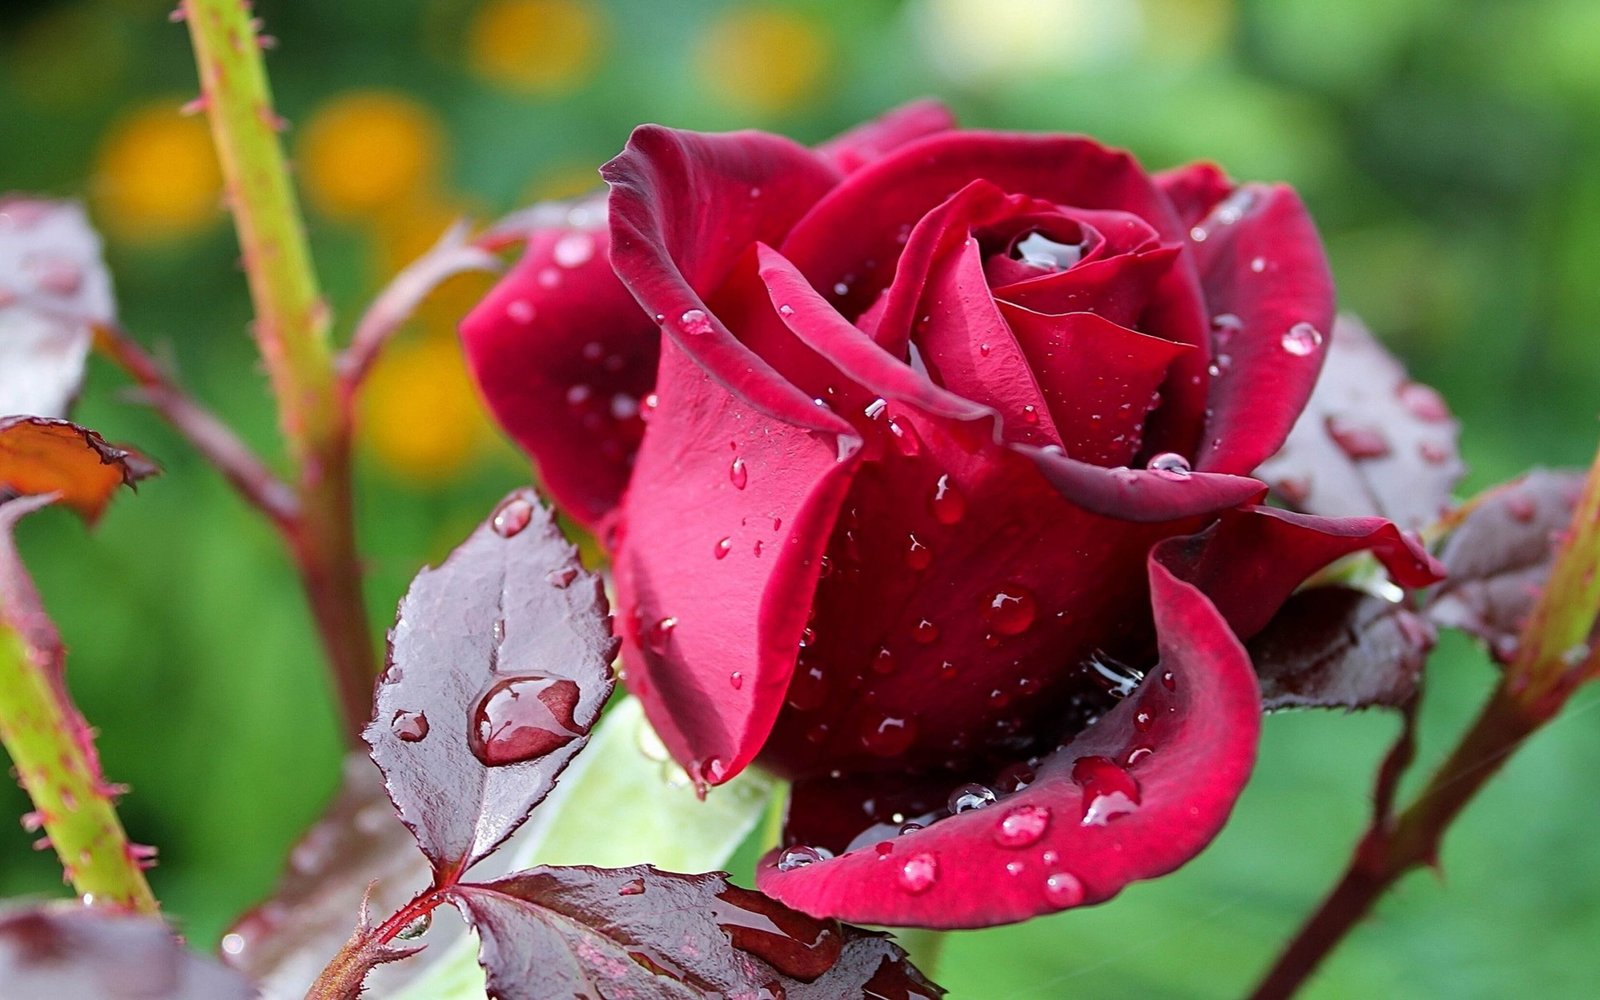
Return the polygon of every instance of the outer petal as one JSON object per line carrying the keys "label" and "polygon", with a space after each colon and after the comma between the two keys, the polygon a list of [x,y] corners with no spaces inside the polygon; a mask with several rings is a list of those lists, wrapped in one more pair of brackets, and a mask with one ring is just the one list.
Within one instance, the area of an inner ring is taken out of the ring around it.
{"label": "outer petal", "polygon": [[880,158],[906,143],[955,128],[957,123],[952,112],[936,99],[921,99],[894,108],[877,118],[855,127],[820,145],[816,150],[842,173],[848,174]]}
{"label": "outer petal", "polygon": [[1297,194],[1286,186],[1245,185],[1219,203],[1190,232],[1208,307],[1212,311],[1216,376],[1211,385],[1210,415],[1195,466],[1215,472],[1248,473],[1279,449],[1310,396],[1326,352],[1325,338],[1333,323],[1335,306],[1332,279],[1318,234]]}
{"label": "outer petal", "polygon": [[592,527],[614,508],[629,478],[642,427],[638,419],[639,400],[651,390],[657,367],[659,332],[612,272],[607,256],[610,236],[604,231],[562,228],[533,231],[521,261],[470,313],[460,326],[469,367],[498,422],[537,463],[542,481],[558,505],[587,527]]}
{"label": "outer petal", "polygon": [[1188,228],[1196,225],[1224,198],[1234,189],[1235,185],[1217,165],[1207,162],[1197,162],[1156,174],[1154,179],[1163,194],[1167,196],[1182,224]]}
{"label": "outer petal", "polygon": [[774,851],[756,873],[759,888],[800,911],[869,923],[947,928],[980,927],[1023,920],[1038,914],[1109,899],[1129,883],[1170,872],[1194,856],[1222,827],[1253,766],[1259,727],[1259,694],[1247,655],[1218,612],[1202,594],[1152,558],[1149,573],[1161,659],[1139,688],[1089,729],[1039,763],[1033,783],[990,806],[939,819],[925,828],[806,866],[779,872]]}

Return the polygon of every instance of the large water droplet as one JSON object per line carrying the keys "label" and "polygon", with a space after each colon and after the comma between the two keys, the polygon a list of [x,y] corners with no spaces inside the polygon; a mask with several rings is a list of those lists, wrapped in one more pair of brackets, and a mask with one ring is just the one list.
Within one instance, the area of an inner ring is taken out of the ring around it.
{"label": "large water droplet", "polygon": [[999,799],[993,789],[979,783],[966,783],[953,790],[948,797],[947,804],[948,811],[953,815],[958,815],[994,804]]}
{"label": "large water droplet", "polygon": [[1301,322],[1293,325],[1281,338],[1281,346],[1285,352],[1298,357],[1311,356],[1323,343],[1323,335],[1311,323]]}
{"label": "large water droplet", "polygon": [[1147,464],[1148,470],[1168,480],[1179,481],[1187,480],[1192,476],[1190,462],[1180,454],[1172,452],[1163,452],[1152,457]]}
{"label": "large water droplet", "polygon": [[731,537],[723,537],[716,542],[714,548],[714,555],[716,559],[720,560],[726,557],[732,549]]}
{"label": "large water droplet", "polygon": [[1032,784],[1036,777],[1034,769],[1027,762],[1018,761],[1004,767],[997,775],[994,784],[998,791],[1009,794],[1020,791]]}
{"label": "large water droplet", "polygon": [[863,748],[874,755],[886,757],[900,756],[908,750],[915,738],[914,719],[878,713],[867,718],[863,724],[860,737]]}
{"label": "large water droplet", "polygon": [[1112,759],[1102,756],[1087,756],[1076,759],[1072,772],[1072,778],[1083,790],[1083,813],[1080,823],[1084,826],[1101,826],[1136,809],[1140,802],[1140,790],[1137,780]]}
{"label": "large water droplet", "polygon": [[912,638],[920,644],[930,644],[936,641],[940,634],[940,630],[936,623],[925,618],[918,621],[912,628]]}
{"label": "large water droplet", "polygon": [[825,849],[804,845],[795,845],[785,849],[780,853],[776,866],[780,872],[787,872],[808,866],[832,858],[833,854]]}
{"label": "large water droplet", "polygon": [[886,422],[891,434],[897,450],[902,454],[909,457],[919,455],[922,451],[922,444],[919,434],[909,422],[899,417],[890,417]]}
{"label": "large water droplet", "polygon": [[1044,885],[1044,893],[1047,900],[1051,905],[1059,909],[1078,905],[1084,899],[1084,890],[1082,884],[1075,876],[1065,872],[1056,872],[1048,876]]}
{"label": "large water droplet", "polygon": [[671,634],[678,624],[676,618],[672,616],[660,618],[648,631],[646,637],[647,643],[653,651],[659,654],[665,653],[669,642]]}
{"label": "large water droplet", "polygon": [[486,765],[498,766],[539,758],[584,735],[573,719],[580,694],[577,684],[570,680],[534,675],[525,675],[498,680],[480,697],[470,719],[468,741],[473,753]]}
{"label": "large water droplet", "polygon": [[911,570],[920,571],[926,569],[931,563],[933,557],[931,549],[920,541],[913,533],[909,538],[909,545],[905,557],[906,564]]}
{"label": "large water droplet", "polygon": [[521,497],[513,497],[504,502],[495,512],[492,518],[491,525],[495,533],[505,538],[514,537],[527,527],[533,517],[533,506],[528,500]]}
{"label": "large water droplet", "polygon": [[997,633],[1010,636],[1024,633],[1033,623],[1038,612],[1034,595],[1027,589],[1015,584],[1007,584],[987,592],[980,605],[980,615],[985,624]]}
{"label": "large water droplet", "polygon": [[679,319],[679,324],[685,333],[692,335],[703,335],[709,333],[713,330],[713,324],[705,311],[694,307],[682,313]]}
{"label": "large water droplet", "polygon": [[427,737],[429,730],[429,723],[424,713],[404,710],[399,710],[392,716],[391,727],[396,736],[404,742],[418,742]]}
{"label": "large water droplet", "polygon": [[953,483],[949,474],[942,474],[936,482],[930,504],[931,513],[941,524],[950,525],[958,523],[966,514],[966,500]]}
{"label": "large water droplet", "polygon": [[729,479],[735,489],[744,490],[748,482],[748,469],[742,457],[735,457],[731,463],[729,471]]}
{"label": "large water droplet", "polygon": [[898,873],[898,883],[903,890],[914,895],[919,895],[928,891],[936,884],[939,876],[937,859],[934,855],[925,852],[912,855],[903,862]]}
{"label": "large water droplet", "polygon": [[1078,263],[1082,256],[1083,248],[1082,243],[1064,243],[1053,240],[1042,232],[1034,230],[1012,245],[1009,256],[1032,266],[1049,271],[1065,270]]}
{"label": "large water droplet", "polygon": [[425,912],[406,924],[395,935],[398,940],[407,941],[418,939],[428,932],[431,926],[432,920],[431,912]]}
{"label": "large water droplet", "polygon": [[1031,846],[1041,840],[1050,825],[1051,812],[1048,807],[1036,804],[1023,804],[1007,810],[993,829],[993,839],[1002,846],[1017,849]]}

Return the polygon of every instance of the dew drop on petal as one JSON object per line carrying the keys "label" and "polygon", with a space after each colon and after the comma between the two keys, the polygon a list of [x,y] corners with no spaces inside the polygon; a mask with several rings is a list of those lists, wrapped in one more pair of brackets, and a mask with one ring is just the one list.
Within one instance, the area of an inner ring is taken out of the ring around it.
{"label": "dew drop on petal", "polygon": [[984,808],[996,802],[998,798],[993,789],[979,783],[967,783],[959,786],[950,793],[947,800],[948,811],[953,815],[957,815],[974,810]]}
{"label": "dew drop on petal", "polygon": [[712,322],[705,311],[694,307],[682,313],[679,319],[679,324],[685,333],[692,335],[701,335],[711,332],[713,328]]}
{"label": "dew drop on petal", "polygon": [[552,250],[552,258],[560,267],[571,268],[577,267],[587,262],[593,257],[596,249],[594,239],[588,232],[569,232],[558,239]]}
{"label": "dew drop on petal", "polygon": [[913,570],[920,571],[928,568],[933,558],[932,550],[920,541],[913,533],[909,538],[909,545],[905,557],[906,565]]}
{"label": "dew drop on petal", "polygon": [[1166,479],[1176,481],[1186,481],[1192,476],[1190,462],[1180,454],[1172,452],[1163,452],[1152,457],[1147,464],[1148,470]]}
{"label": "dew drop on petal", "polygon": [[1087,756],[1076,759],[1072,771],[1072,780],[1083,789],[1083,813],[1080,823],[1084,826],[1103,826],[1115,819],[1134,811],[1140,803],[1140,789],[1137,781],[1115,761],[1103,756]]}
{"label": "dew drop on petal", "polygon": [[646,638],[648,644],[653,651],[659,654],[665,652],[672,632],[678,624],[676,617],[668,616],[660,619],[648,630]]}
{"label": "dew drop on petal", "polygon": [[1025,762],[1019,761],[1005,767],[997,774],[994,785],[998,791],[1009,794],[1020,791],[1032,784],[1036,776],[1034,769]]}
{"label": "dew drop on petal", "polygon": [[909,749],[915,737],[915,725],[913,719],[878,713],[867,718],[863,724],[860,737],[863,748],[876,756],[889,757],[899,756]]}
{"label": "dew drop on petal", "polygon": [[729,676],[729,682],[732,689],[737,691],[741,689],[743,685],[743,677],[742,672],[737,670],[731,672]]}
{"label": "dew drop on petal", "polygon": [[942,474],[936,482],[930,502],[931,512],[940,523],[952,526],[962,520],[966,512],[966,500],[953,483],[949,474]]}
{"label": "dew drop on petal", "polygon": [[1311,356],[1323,343],[1323,335],[1311,323],[1301,322],[1293,325],[1281,338],[1281,346],[1285,352],[1298,357]]}
{"label": "dew drop on petal", "polygon": [[732,460],[729,471],[729,479],[734,488],[740,490],[744,490],[748,482],[748,469],[742,457],[737,457]]}
{"label": "dew drop on petal", "polygon": [[912,636],[915,641],[921,644],[930,644],[936,641],[940,634],[940,628],[933,622],[925,618],[920,620],[912,629]]}
{"label": "dew drop on petal", "polygon": [[532,302],[525,299],[515,299],[508,304],[506,308],[507,317],[516,323],[523,325],[531,324],[536,317],[536,309]]}
{"label": "dew drop on petal", "polygon": [[731,550],[732,546],[731,538],[727,537],[723,537],[716,542],[714,548],[714,555],[716,559],[720,560],[726,557]]}
{"label": "dew drop on petal", "polygon": [[923,449],[920,437],[915,429],[909,422],[897,417],[890,417],[887,421],[887,425],[892,435],[897,450],[903,455],[910,457],[919,455]]}
{"label": "dew drop on petal", "polygon": [[1037,606],[1034,596],[1028,589],[1016,584],[1007,584],[987,592],[980,603],[980,615],[985,624],[999,634],[1013,636],[1025,632],[1033,623],[1037,614]]}
{"label": "dew drop on petal", "polygon": [[784,849],[780,854],[775,866],[781,872],[788,872],[830,859],[834,855],[825,849],[804,845],[795,845]]}
{"label": "dew drop on petal", "polygon": [[1043,837],[1050,824],[1051,814],[1049,807],[1036,804],[1023,804],[1007,810],[996,824],[993,831],[994,840],[1001,846],[1020,849],[1034,845]]}
{"label": "dew drop on petal", "polygon": [[1081,882],[1074,876],[1066,872],[1055,872],[1046,878],[1044,885],[1044,894],[1049,903],[1059,909],[1078,905],[1084,899],[1084,890]]}
{"label": "dew drop on petal", "polygon": [[898,884],[903,890],[914,895],[919,895],[928,891],[936,884],[939,876],[937,859],[934,855],[925,852],[912,855],[903,862],[898,873]]}

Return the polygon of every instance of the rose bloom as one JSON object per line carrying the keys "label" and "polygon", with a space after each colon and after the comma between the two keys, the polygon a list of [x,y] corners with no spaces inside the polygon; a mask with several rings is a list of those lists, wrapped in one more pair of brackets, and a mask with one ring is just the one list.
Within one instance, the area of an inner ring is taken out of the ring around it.
{"label": "rose bloom", "polygon": [[1165,874],[1195,855],[1220,830],[1254,763],[1261,711],[1256,677],[1241,641],[1260,630],[1295,587],[1335,558],[1371,549],[1404,586],[1431,583],[1437,568],[1420,547],[1383,519],[1320,519],[1262,506],[1267,487],[1249,474],[1281,445],[1318,377],[1335,305],[1321,242],[1297,195],[1284,185],[1236,185],[1208,164],[1150,176],[1128,155],[1080,137],[957,130],[942,106],[920,102],[812,149],[766,133],[701,134],[643,125],[602,173],[611,192],[559,219],[536,211],[523,259],[462,324],[470,365],[497,418],[536,461],[547,489],[572,517],[601,535],[613,560],[627,680],[670,750],[704,788],[757,764],[793,782],[783,842],[757,871],[761,889],[804,912],[878,924],[960,928],[996,924],[1109,898],[1131,881]]}

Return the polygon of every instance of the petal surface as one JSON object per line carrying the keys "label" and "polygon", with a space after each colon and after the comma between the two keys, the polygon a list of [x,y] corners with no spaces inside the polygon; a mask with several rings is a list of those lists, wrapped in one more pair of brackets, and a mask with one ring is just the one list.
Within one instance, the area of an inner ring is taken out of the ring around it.
{"label": "petal surface", "polygon": [[1197,854],[1222,827],[1253,766],[1260,721],[1257,685],[1245,651],[1205,596],[1153,559],[1148,572],[1160,658],[1134,692],[1071,742],[1037,762],[1031,783],[987,806],[936,819],[923,829],[865,844],[833,858],[780,870],[781,851],[769,854],[757,870],[757,885],[765,892],[803,912],[877,924],[951,928],[991,926],[1111,898],[1127,884],[1170,872]]}
{"label": "petal surface", "polygon": [[857,126],[821,144],[816,150],[842,173],[848,174],[880,158],[906,143],[955,128],[957,123],[954,114],[941,102],[931,99],[922,99],[899,106],[872,120]]}

